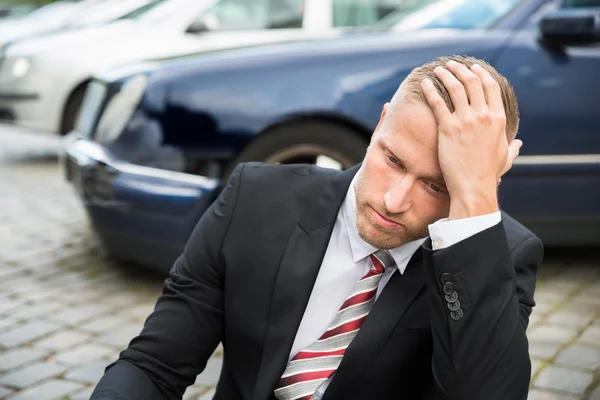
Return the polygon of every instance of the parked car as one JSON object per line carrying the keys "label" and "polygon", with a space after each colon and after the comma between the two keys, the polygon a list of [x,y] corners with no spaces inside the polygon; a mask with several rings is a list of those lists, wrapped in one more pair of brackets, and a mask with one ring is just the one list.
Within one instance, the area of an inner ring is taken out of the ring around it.
{"label": "parked car", "polygon": [[0,49],[16,41],[64,30],[68,30],[110,22],[123,16],[150,2],[152,0],[82,0],[78,2],[70,1],[56,1],[40,8],[20,18],[13,18],[0,23]]}
{"label": "parked car", "polygon": [[[465,54],[487,60],[511,82],[520,102],[521,119],[519,137],[525,142],[519,158],[500,186],[501,207],[536,232],[549,245],[598,245],[600,241],[600,112],[600,91],[589,89],[600,86],[600,48],[597,27],[585,22],[595,19],[599,10],[559,8],[561,2],[549,0],[514,1],[487,0],[494,10],[504,10],[483,29],[466,30],[434,29],[405,34],[389,33],[356,34],[337,39],[225,51],[166,62],[150,62],[100,73],[89,85],[77,129],[64,139],[66,175],[81,197],[95,229],[106,248],[116,256],[163,270],[169,267],[182,248],[200,217],[217,195],[224,179],[238,162],[311,163],[324,167],[344,169],[361,161],[384,103],[390,99],[403,79],[415,67],[442,55]],[[483,0],[469,0],[479,8]]]}
{"label": "parked car", "polygon": [[73,128],[87,82],[96,71],[156,57],[168,57],[196,52],[282,41],[333,34],[341,28],[374,24],[383,16],[378,7],[378,0],[275,0],[267,1],[227,0],[170,0],[142,13],[134,13],[121,21],[106,27],[56,35],[47,38],[23,41],[10,46],[4,51],[4,61],[0,67],[0,116],[24,127],[65,134]]}

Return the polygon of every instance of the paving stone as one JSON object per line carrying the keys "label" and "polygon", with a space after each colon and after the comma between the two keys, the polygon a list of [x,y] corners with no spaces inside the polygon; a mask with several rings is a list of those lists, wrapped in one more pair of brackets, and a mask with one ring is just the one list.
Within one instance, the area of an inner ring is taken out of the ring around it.
{"label": "paving stone", "polygon": [[101,358],[111,353],[112,349],[106,346],[94,344],[85,344],[70,350],[57,354],[55,357],[58,362],[74,365],[78,365],[87,362],[93,361]]}
{"label": "paving stone", "polygon": [[204,387],[188,387],[182,398],[182,400],[197,400],[202,394],[206,392],[206,388]]}
{"label": "paving stone", "polygon": [[79,329],[90,332],[98,334],[102,333],[106,333],[112,331],[117,327],[125,325],[127,321],[124,317],[116,315],[106,315],[98,318],[95,318],[92,320],[79,326]]}
{"label": "paving stone", "polygon": [[542,365],[542,361],[534,359],[531,359],[531,373],[532,377],[535,373],[539,372],[538,371]]}
{"label": "paving stone", "polygon": [[69,395],[69,400],[89,400],[93,392],[94,388],[93,386],[77,392],[72,393],[74,394]]}
{"label": "paving stone", "polygon": [[575,337],[578,333],[576,329],[577,328],[561,326],[540,325],[528,332],[527,336],[531,341],[542,342],[553,342],[564,343],[569,341]]}
{"label": "paving stone", "polygon": [[541,317],[545,315],[554,310],[557,306],[556,304],[540,303],[536,303],[535,307],[533,308],[532,315],[539,317]]}
{"label": "paving stone", "polygon": [[534,315],[532,314],[529,319],[528,330],[529,331],[530,330],[541,323],[545,320],[544,317],[538,315]]}
{"label": "paving stone", "polygon": [[0,386],[0,399],[3,399],[10,394],[13,393],[13,390],[2,386]]}
{"label": "paving stone", "polygon": [[566,311],[562,311],[553,313],[548,316],[547,322],[552,324],[565,325],[580,327],[587,325],[594,317],[594,315],[590,313],[586,314],[578,314],[570,310]]}
{"label": "paving stone", "polygon": [[576,301],[571,301],[564,304],[558,311],[566,311],[575,314],[590,315],[597,316],[600,311],[600,306],[588,302]]}
{"label": "paving stone", "polygon": [[155,305],[155,300],[149,302],[147,301],[138,303],[138,304],[130,308],[125,312],[121,314],[126,315],[130,318],[135,318],[139,320],[143,321],[153,312]]}
{"label": "paving stone", "polygon": [[62,366],[45,362],[41,362],[14,371],[0,378],[0,385],[15,387],[21,389],[28,387],[42,380],[56,376],[62,373],[66,368]]}
{"label": "paving stone", "polygon": [[529,342],[529,352],[531,357],[545,360],[551,358],[557,354],[559,350],[564,344],[560,343],[552,343],[540,342],[542,343],[534,342]]}
{"label": "paving stone", "polygon": [[24,324],[13,329],[4,332],[0,334],[0,346],[11,347],[23,344],[53,332],[61,328],[62,327],[58,324],[46,321],[32,321]]}
{"label": "paving stone", "polygon": [[7,371],[25,364],[34,360],[41,359],[48,355],[48,351],[40,349],[22,348],[14,349],[0,354],[0,371]]}
{"label": "paving stone", "polygon": [[0,303],[0,313],[3,313],[11,309],[19,306],[23,304],[24,302],[23,300],[5,299]]}
{"label": "paving stone", "polygon": [[11,309],[7,313],[15,317],[23,319],[30,319],[36,317],[44,316],[50,313],[60,309],[65,305],[60,303],[54,302],[45,301],[37,304],[22,305],[18,307]]}
{"label": "paving stone", "polygon": [[212,400],[215,394],[215,389],[212,389],[210,390],[202,395],[202,396],[197,399],[198,400]]}
{"label": "paving stone", "polygon": [[591,373],[587,373],[555,366],[548,366],[541,371],[534,383],[534,386],[540,389],[551,389],[571,393],[571,394],[582,395],[593,380],[593,376]]}
{"label": "paving stone", "polygon": [[73,325],[78,323],[84,321],[88,320],[96,315],[107,311],[106,306],[99,304],[88,304],[86,305],[73,307],[51,316],[51,319],[59,321],[68,324]]}
{"label": "paving stone", "polygon": [[9,398],[9,400],[55,400],[60,399],[81,388],[83,384],[61,380],[50,380],[20,392]]}
{"label": "paving stone", "polygon": [[130,341],[140,333],[142,328],[142,324],[130,324],[111,332],[97,338],[96,341],[100,343],[122,349],[126,348]]}
{"label": "paving stone", "polygon": [[213,357],[208,360],[205,370],[200,374],[198,376],[195,382],[197,384],[207,386],[215,386],[219,379],[222,367],[223,361],[222,357]]}
{"label": "paving stone", "polygon": [[579,339],[580,343],[589,343],[598,346],[600,346],[600,327],[596,326],[591,326],[585,330]]}
{"label": "paving stone", "polygon": [[90,338],[90,336],[86,334],[80,333],[76,331],[70,330],[62,330],[44,339],[37,342],[33,343],[33,347],[42,348],[54,351],[59,351],[74,347],[82,343]]}
{"label": "paving stone", "polygon": [[69,370],[65,375],[65,378],[70,380],[93,384],[98,382],[103,375],[105,368],[111,363],[104,361],[99,361],[97,362],[89,363],[83,366]]}
{"label": "paving stone", "polygon": [[574,345],[563,350],[556,359],[556,362],[560,364],[564,364],[593,370],[600,367],[600,349],[596,349]]}
{"label": "paving stone", "polygon": [[530,391],[528,396],[528,400],[579,400],[581,397],[569,396],[552,392],[543,391],[535,389]]}
{"label": "paving stone", "polygon": [[19,323],[20,319],[10,316],[1,316],[0,319],[0,332],[7,329],[12,328],[12,326],[18,323]]}

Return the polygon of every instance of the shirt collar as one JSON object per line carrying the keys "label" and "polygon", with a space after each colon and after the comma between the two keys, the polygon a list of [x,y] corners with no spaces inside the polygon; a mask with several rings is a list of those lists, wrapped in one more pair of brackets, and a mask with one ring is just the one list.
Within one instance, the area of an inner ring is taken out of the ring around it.
{"label": "shirt collar", "polygon": [[[349,236],[352,254],[354,262],[356,263],[367,257],[378,249],[367,243],[361,238],[358,232],[356,224],[356,211],[357,213],[356,200],[355,183],[362,170],[362,166],[354,177],[350,185],[341,209],[344,223]],[[407,243],[399,247],[389,250],[390,253],[394,259],[400,273],[403,274],[410,259],[413,255],[426,239],[425,237],[417,240]]]}

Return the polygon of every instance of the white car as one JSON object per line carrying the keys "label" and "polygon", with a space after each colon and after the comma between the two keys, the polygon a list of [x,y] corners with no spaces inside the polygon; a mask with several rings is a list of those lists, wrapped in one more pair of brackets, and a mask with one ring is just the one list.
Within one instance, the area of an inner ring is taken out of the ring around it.
{"label": "white car", "polygon": [[[167,0],[146,11],[106,26],[87,29],[19,42],[7,47],[0,62],[0,119],[9,120],[24,127],[53,132],[66,133],[72,129],[76,120],[86,85],[93,74],[104,69],[144,60],[250,45],[333,35],[340,31],[336,28],[372,25],[383,17],[379,4],[389,8],[390,0]],[[392,0],[400,4],[406,0]]]}
{"label": "white car", "polygon": [[155,0],[82,0],[78,2],[68,1],[57,1],[42,7],[20,18],[16,18],[0,23],[0,48],[12,42],[26,38],[68,29],[74,29],[115,20]]}

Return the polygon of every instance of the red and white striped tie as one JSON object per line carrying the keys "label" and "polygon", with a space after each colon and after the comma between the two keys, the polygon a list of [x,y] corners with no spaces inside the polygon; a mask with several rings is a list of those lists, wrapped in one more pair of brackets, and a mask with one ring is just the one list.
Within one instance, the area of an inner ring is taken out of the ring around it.
{"label": "red and white striped tie", "polygon": [[315,392],[337,369],[347,348],[357,333],[372,307],[375,301],[378,285],[385,269],[393,265],[394,261],[389,252],[384,250],[379,250],[370,255],[373,266],[365,276],[356,284],[325,332],[319,339],[307,348],[299,352],[288,364],[274,392],[276,398],[280,400],[308,400]]}

